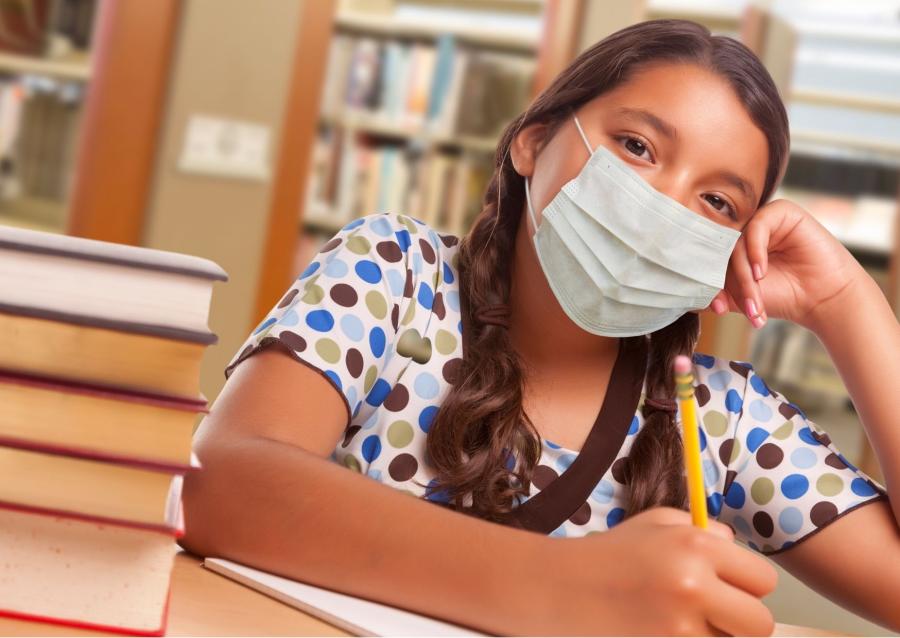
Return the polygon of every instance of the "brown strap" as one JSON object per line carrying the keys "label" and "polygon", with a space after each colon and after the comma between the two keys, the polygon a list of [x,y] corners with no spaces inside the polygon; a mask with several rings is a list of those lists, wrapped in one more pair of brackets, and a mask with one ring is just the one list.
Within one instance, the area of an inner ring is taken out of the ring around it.
{"label": "brown strap", "polygon": [[509,327],[509,307],[505,304],[496,304],[494,305],[481,307],[475,311],[475,319],[481,323],[500,326],[507,328]]}

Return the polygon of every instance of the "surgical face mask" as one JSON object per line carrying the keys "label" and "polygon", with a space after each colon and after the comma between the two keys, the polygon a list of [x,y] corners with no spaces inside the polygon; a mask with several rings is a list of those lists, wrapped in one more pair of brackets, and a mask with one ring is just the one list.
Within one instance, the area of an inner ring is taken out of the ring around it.
{"label": "surgical face mask", "polygon": [[538,258],[550,286],[566,314],[583,329],[594,334],[615,337],[645,335],[670,324],[688,311],[706,308],[724,284],[729,259],[740,232],[717,223],[694,212],[655,189],[603,144],[593,150],[576,116],[574,121],[591,157],[573,180],[567,182],[542,212],[542,221],[538,227],[531,200],[529,179],[525,178],[527,205],[535,232],[533,239]]}

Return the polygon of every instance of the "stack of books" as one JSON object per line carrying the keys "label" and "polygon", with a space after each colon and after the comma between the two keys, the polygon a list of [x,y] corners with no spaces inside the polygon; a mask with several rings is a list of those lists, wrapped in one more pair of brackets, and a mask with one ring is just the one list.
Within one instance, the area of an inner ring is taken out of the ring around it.
{"label": "stack of books", "polygon": [[176,538],[185,533],[180,493],[184,474],[200,467],[190,448],[194,425],[207,403],[199,388],[200,362],[206,347],[217,341],[206,325],[214,281],[227,281],[227,274],[213,261],[183,254],[0,226],[0,584],[0,615],[143,635],[163,635]]}

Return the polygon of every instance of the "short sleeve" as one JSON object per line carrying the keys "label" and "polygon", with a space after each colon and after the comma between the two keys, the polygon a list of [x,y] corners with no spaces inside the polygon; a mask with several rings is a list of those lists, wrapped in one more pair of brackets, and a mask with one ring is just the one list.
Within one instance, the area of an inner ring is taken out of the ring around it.
{"label": "short sleeve", "polygon": [[836,447],[827,433],[810,420],[798,406],[770,388],[748,363],[730,361],[718,380],[715,372],[706,381],[713,386],[718,400],[713,409],[723,411],[733,426],[714,451],[726,469],[717,519],[733,527],[737,539],[764,555],[774,554],[802,541],[845,514],[864,504],[888,497],[885,488],[852,464]]}
{"label": "short sleeve", "polygon": [[240,347],[224,370],[225,378],[229,377],[237,365],[262,349],[275,345],[281,347],[296,360],[325,376],[344,398],[350,423],[367,399],[380,404],[375,396],[385,384],[378,379],[390,352],[388,345],[396,332],[403,290],[395,284],[405,273],[410,234],[394,215],[374,214],[357,219],[345,226],[327,242]]}

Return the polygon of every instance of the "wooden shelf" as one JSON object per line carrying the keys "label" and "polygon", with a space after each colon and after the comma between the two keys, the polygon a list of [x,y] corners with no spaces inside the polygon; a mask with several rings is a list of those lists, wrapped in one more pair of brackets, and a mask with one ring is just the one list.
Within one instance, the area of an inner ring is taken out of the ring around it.
{"label": "wooden shelf", "polygon": [[62,59],[50,59],[34,56],[6,53],[0,53],[0,71],[23,74],[45,75],[67,80],[86,81],[90,78],[91,72],[90,57],[85,54],[72,55]]}
{"label": "wooden shelf", "polygon": [[836,93],[811,89],[794,89],[791,93],[791,100],[822,106],[838,107],[880,112],[892,114],[900,114],[900,100],[878,96]]}
{"label": "wooden shelf", "polygon": [[828,134],[814,131],[791,130],[791,153],[797,152],[808,155],[830,158],[844,158],[877,163],[881,165],[900,167],[900,145],[888,143],[873,139],[868,139],[847,135]]}

